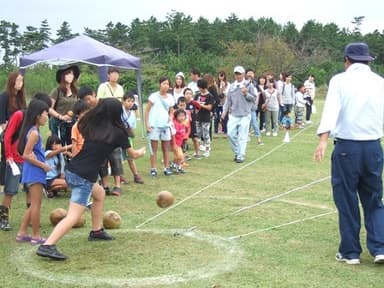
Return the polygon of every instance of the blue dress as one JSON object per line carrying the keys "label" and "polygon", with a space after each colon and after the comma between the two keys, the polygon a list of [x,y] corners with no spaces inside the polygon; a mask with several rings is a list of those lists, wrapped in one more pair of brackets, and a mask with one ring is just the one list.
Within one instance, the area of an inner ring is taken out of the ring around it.
{"label": "blue dress", "polygon": [[[46,183],[46,172],[41,168],[32,164],[28,161],[24,161],[23,168],[22,178],[21,182],[24,184],[28,184],[39,183],[43,184],[45,187]],[[33,127],[31,127],[27,134],[26,138],[28,139],[29,135],[30,134],[32,130],[37,130],[38,134],[39,133],[39,137],[38,142],[34,145],[33,149],[33,153],[34,153],[38,161],[45,162],[45,152],[42,144],[42,140],[41,136],[38,130],[34,125]]]}

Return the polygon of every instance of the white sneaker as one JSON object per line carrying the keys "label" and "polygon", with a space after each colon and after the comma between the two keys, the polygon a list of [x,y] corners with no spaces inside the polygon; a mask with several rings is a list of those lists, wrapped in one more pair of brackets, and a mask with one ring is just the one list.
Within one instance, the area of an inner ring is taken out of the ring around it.
{"label": "white sneaker", "polygon": [[375,256],[374,261],[375,264],[384,264],[384,254],[379,254]]}
{"label": "white sneaker", "polygon": [[210,156],[210,152],[209,151],[205,151],[203,155],[203,156],[207,158],[208,157]]}
{"label": "white sneaker", "polygon": [[[336,261],[341,262],[345,262],[347,264],[352,265],[356,265],[360,264],[360,260],[359,258],[351,259],[344,258],[342,254],[338,252],[335,257]],[[384,255],[380,255],[382,256],[384,257]],[[384,258],[382,259],[384,260]]]}
{"label": "white sneaker", "polygon": [[200,145],[199,148],[200,151],[205,151],[206,149],[205,145]]}
{"label": "white sneaker", "polygon": [[310,120],[306,121],[306,124],[310,124],[314,123]]}
{"label": "white sneaker", "polygon": [[277,132],[273,132],[272,135],[272,136],[276,137],[278,135]]}
{"label": "white sneaker", "polygon": [[271,136],[271,132],[266,132],[266,136]]}

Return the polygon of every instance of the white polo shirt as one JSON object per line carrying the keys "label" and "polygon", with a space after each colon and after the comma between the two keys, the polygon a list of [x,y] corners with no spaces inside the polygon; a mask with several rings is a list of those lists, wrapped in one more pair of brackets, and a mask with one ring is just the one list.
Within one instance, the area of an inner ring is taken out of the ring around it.
{"label": "white polo shirt", "polygon": [[375,140],[383,137],[384,109],[384,79],[375,73],[373,73],[368,65],[356,63],[348,67],[346,71],[334,76],[330,81],[321,121],[317,131],[317,135],[329,132],[332,137],[350,140]]}

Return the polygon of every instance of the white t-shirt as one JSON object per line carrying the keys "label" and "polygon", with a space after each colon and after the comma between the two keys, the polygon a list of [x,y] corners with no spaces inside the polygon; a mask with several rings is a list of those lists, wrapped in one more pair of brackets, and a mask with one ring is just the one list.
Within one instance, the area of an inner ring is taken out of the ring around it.
{"label": "white t-shirt", "polygon": [[152,106],[149,112],[148,118],[149,124],[151,127],[162,128],[168,127],[169,119],[169,109],[173,107],[175,104],[174,98],[171,94],[167,93],[167,98],[163,98],[160,94],[158,90],[157,92],[151,94],[148,99],[152,104]]}

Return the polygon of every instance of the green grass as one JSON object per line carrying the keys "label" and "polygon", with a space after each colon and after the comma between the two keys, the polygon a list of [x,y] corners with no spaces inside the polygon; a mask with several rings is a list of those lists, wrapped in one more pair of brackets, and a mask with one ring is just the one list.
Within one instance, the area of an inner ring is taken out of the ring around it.
{"label": "green grass", "polygon": [[[316,124],[309,128],[291,131],[291,143],[282,145],[283,131],[276,137],[264,137],[265,146],[258,146],[254,138],[248,145],[246,163],[240,164],[233,163],[228,140],[221,138],[213,140],[211,156],[207,159],[189,161],[188,174],[168,177],[160,175],[155,179],[150,179],[148,155],[136,162],[145,181],[144,185],[130,184],[123,187],[124,193],[120,198],[106,197],[105,210],[116,210],[123,218],[121,229],[110,231],[118,240],[106,243],[93,243],[87,241],[90,225],[90,214],[86,214],[86,226],[74,229],[59,242],[58,248],[70,258],[63,262],[55,262],[35,257],[35,248],[27,244],[17,244],[14,240],[25,205],[23,192],[14,198],[12,213],[13,232],[0,232],[1,287],[197,287],[382,287],[382,268],[374,265],[371,257],[365,248],[362,257],[362,266],[352,267],[338,263],[333,259],[339,242],[337,218],[332,198],[329,178],[316,184],[312,182],[328,177],[330,172],[329,160],[332,147],[330,142],[325,161],[319,164],[312,162],[312,155],[317,143]],[[67,208],[69,193],[54,199],[43,199],[41,229],[43,235],[48,235],[52,229],[48,216],[51,209],[59,207]],[[157,207],[155,202],[156,194],[162,190],[172,191],[176,198],[174,206],[167,210]],[[136,147],[147,144],[138,136],[135,143]],[[361,231],[362,246],[365,247],[365,231]],[[320,113],[314,115],[314,121],[318,124]],[[318,101],[317,105],[321,111],[322,102]],[[126,175],[130,175],[126,165]]]}

